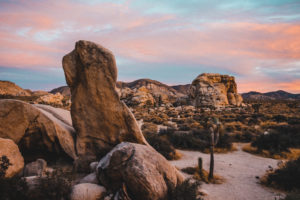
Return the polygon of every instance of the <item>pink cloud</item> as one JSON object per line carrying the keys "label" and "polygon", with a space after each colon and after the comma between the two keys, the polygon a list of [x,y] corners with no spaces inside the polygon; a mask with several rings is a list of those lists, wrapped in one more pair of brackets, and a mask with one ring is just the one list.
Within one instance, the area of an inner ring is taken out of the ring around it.
{"label": "pink cloud", "polygon": [[[183,65],[206,66],[246,76],[248,81],[262,71],[257,71],[257,67],[269,67],[264,63],[281,63],[276,66],[278,70],[283,69],[300,59],[300,26],[297,22],[293,24],[279,23],[274,24],[241,22],[230,23],[226,22],[219,23],[211,22],[197,24],[170,14],[146,15],[141,11],[131,8],[128,2],[124,4],[110,3],[104,3],[92,5],[66,0],[56,1],[36,1],[26,0],[17,4],[1,3],[0,14],[0,66],[36,68],[43,66],[60,67],[62,56],[73,48],[74,42],[80,39],[92,40],[103,45],[112,50],[119,57],[139,62],[153,63],[154,68],[157,63],[175,63]],[[298,81],[277,83],[278,87],[288,88],[292,91],[299,90],[295,85]],[[241,84],[240,88],[245,91],[251,87],[255,87],[257,83],[249,81]],[[274,83],[271,79],[266,82],[260,82],[268,91]],[[29,28],[25,34],[19,34],[25,28]],[[262,79],[266,77],[261,73]]]}

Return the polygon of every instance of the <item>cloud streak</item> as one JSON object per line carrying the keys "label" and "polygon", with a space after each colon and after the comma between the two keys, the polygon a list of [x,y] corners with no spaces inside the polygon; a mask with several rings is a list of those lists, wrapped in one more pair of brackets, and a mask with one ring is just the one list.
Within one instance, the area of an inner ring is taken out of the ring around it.
{"label": "cloud streak", "polygon": [[[119,1],[74,1],[68,0],[54,1],[44,0],[38,1],[34,0],[18,1],[0,1],[0,66],[4,66],[16,73],[15,68],[35,70],[46,73],[49,68],[61,69],[61,57],[72,49],[75,42],[80,39],[90,40],[101,44],[112,50],[116,56],[121,80],[129,80],[146,77],[172,84],[190,82],[199,74],[203,72],[211,72],[228,73],[237,77],[240,91],[257,90],[263,91],[281,89],[293,92],[300,92],[299,84],[300,76],[300,16],[297,11],[300,7],[300,3],[296,1],[251,1],[223,1],[219,3],[211,1],[151,1],[151,5],[146,1],[123,0]],[[9,75],[3,76],[0,71],[0,79],[9,79]],[[257,83],[262,84],[263,87],[257,87]]]}

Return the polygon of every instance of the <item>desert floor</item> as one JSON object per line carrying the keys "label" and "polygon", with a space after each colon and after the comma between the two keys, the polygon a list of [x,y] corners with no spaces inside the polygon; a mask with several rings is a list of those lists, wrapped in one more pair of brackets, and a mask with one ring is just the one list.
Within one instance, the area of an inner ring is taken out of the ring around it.
{"label": "desert floor", "polygon": [[[201,186],[203,191],[208,194],[208,199],[213,200],[278,200],[281,194],[282,198],[284,194],[274,190],[265,187],[261,185],[256,177],[260,177],[264,175],[269,166],[275,168],[277,167],[278,160],[270,159],[252,155],[241,150],[243,144],[237,144],[237,151],[225,154],[215,154],[215,173],[225,178],[225,183],[221,184],[204,184]],[[198,157],[202,157],[204,170],[209,168],[209,154],[205,154],[197,151],[193,151],[178,150],[182,155],[182,159],[170,162],[179,169],[191,166],[196,166],[198,161]]]}

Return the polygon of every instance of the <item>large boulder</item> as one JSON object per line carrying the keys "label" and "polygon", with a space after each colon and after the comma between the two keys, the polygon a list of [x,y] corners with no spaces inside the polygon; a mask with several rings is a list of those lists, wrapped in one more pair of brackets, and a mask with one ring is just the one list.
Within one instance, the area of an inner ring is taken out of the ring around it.
{"label": "large boulder", "polygon": [[[61,110],[49,106],[39,107],[17,100],[0,100],[0,137],[13,140],[19,147],[25,158],[26,152],[30,157],[34,153],[44,153],[46,152],[58,154],[65,153],[72,158],[77,158],[74,146],[74,130],[68,122],[61,120]],[[48,111],[43,108],[47,107]],[[60,111],[56,113],[56,110]]]}
{"label": "large boulder", "polygon": [[0,158],[2,158],[2,156],[6,156],[6,157],[11,165],[9,165],[5,175],[6,178],[10,178],[20,173],[24,166],[24,160],[21,154],[17,145],[10,139],[8,139],[0,138]]}
{"label": "large boulder", "polygon": [[86,41],[78,41],[75,46],[75,50],[63,57],[63,67],[67,83],[71,91],[71,113],[73,124],[77,134],[76,145],[79,156],[94,155],[100,157],[104,155],[112,149],[116,145],[123,141],[127,141],[144,144],[147,144],[141,132],[133,115],[124,103],[119,100],[119,97],[115,89],[117,77],[117,69],[115,59],[112,53],[103,47],[94,43]]}
{"label": "large boulder", "polygon": [[181,173],[173,166],[161,155],[151,148],[145,145],[124,142],[118,145],[103,158],[100,161],[97,167],[97,176],[101,184],[115,192],[120,190],[124,185],[129,195],[132,199],[157,200],[168,199],[170,194],[172,193],[177,185],[182,183],[184,179]]}
{"label": "large boulder", "polygon": [[189,94],[190,97],[194,106],[199,107],[223,107],[229,105],[240,106],[242,102],[242,98],[237,92],[237,85],[233,76],[224,75],[209,73],[204,73],[199,75],[196,79],[194,79],[190,87]]}

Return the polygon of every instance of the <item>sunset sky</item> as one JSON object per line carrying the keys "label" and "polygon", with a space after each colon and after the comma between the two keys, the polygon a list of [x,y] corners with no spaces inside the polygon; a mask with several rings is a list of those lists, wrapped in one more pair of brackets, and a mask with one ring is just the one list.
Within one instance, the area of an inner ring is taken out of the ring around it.
{"label": "sunset sky", "polygon": [[194,78],[200,73],[209,72],[233,75],[236,79],[239,92],[256,91],[265,92],[279,89],[294,93],[300,93],[300,0],[268,0],[163,0],[38,0],[0,0],[0,80],[10,80],[24,88],[48,90],[58,86],[66,85],[61,63],[62,57],[73,49],[76,40],[88,40],[98,43],[111,50],[116,58],[119,72],[118,80],[125,81],[130,81],[142,78],[154,79],[170,85],[191,83]]}

